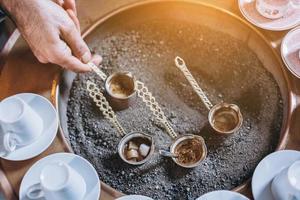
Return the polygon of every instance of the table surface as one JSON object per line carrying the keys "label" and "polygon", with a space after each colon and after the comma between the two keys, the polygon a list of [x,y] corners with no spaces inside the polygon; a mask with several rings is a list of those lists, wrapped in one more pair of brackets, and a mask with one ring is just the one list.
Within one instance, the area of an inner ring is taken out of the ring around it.
{"label": "table surface", "polygon": [[[6,45],[4,49],[12,51],[1,51],[0,62],[0,101],[8,96],[24,92],[31,92],[43,95],[50,99],[51,95],[51,90],[54,78],[60,71],[60,67],[49,64],[42,64],[38,62],[23,39],[19,37],[18,31],[13,33],[11,41],[16,41],[15,46],[11,45],[15,42]],[[0,162],[0,188],[6,188],[4,194],[7,199],[17,199],[17,195],[19,190],[21,180],[28,169],[38,160],[50,154],[67,150],[63,144],[63,139],[58,135],[50,147],[40,155],[32,159],[18,162],[14,162],[1,159]],[[107,13],[123,5],[142,0],[88,0],[78,0],[77,3],[80,23],[83,31],[85,30],[98,19]],[[297,98],[293,105],[296,109],[292,116],[292,125],[290,129],[290,135],[286,149],[291,149],[300,150],[300,123],[295,122],[300,120],[299,99]],[[224,8],[241,16],[237,4],[237,0],[228,0],[224,1],[216,0],[199,0]],[[286,31],[276,32],[267,31],[257,28],[273,43],[279,55],[279,49],[282,38],[286,33]],[[291,82],[293,92],[297,97],[300,91],[300,87],[296,87],[300,82],[299,80],[288,73],[289,78]],[[100,200],[109,200],[114,199],[115,194],[109,194],[102,191]]]}

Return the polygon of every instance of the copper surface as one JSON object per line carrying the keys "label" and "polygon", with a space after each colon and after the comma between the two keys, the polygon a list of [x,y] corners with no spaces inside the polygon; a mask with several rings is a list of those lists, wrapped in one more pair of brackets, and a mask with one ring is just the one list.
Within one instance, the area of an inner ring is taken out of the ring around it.
{"label": "copper surface", "polygon": [[[207,9],[211,9],[222,14],[222,17],[227,17],[223,20],[232,20],[229,22],[236,23],[233,25],[240,26],[236,29],[242,33],[229,30],[225,25],[221,27],[226,30],[243,41],[247,43],[252,50],[256,51],[260,59],[268,71],[270,71],[276,80],[280,88],[283,97],[284,105],[284,115],[283,124],[280,136],[280,141],[277,146],[276,150],[284,149],[287,143],[289,124],[290,118],[293,110],[292,106],[293,98],[288,78],[279,55],[275,51],[273,47],[263,34],[262,34],[245,20],[226,10],[212,5],[197,1],[191,0],[169,0],[165,1],[159,0],[153,0],[149,1],[145,1],[123,7],[110,13],[97,21],[88,29],[83,33],[83,37],[88,37],[99,25],[104,31],[109,30],[114,30],[121,24],[126,26],[126,21],[133,21],[141,24],[146,17],[147,19],[146,10],[155,10],[156,7],[146,8],[142,11],[144,17],[142,20],[137,13],[139,8],[142,10],[144,6],[149,6],[157,4],[168,3],[168,8],[170,8],[179,11],[178,7],[175,3],[189,3],[195,6],[205,7]],[[235,191],[246,194],[250,192],[250,179],[243,184],[233,189]],[[181,12],[177,12],[179,17],[180,16],[187,20],[195,20],[188,17],[190,16],[183,11]],[[67,127],[64,127],[64,134],[68,135]],[[120,21],[117,16],[114,20],[113,18],[118,15],[122,15]],[[64,104],[59,102],[61,97],[59,95],[57,98],[59,104]],[[216,27],[222,25],[222,21],[220,24],[212,25]],[[64,101],[66,101],[64,92],[62,92]],[[63,90],[68,90],[71,88],[63,87]],[[207,24],[209,24],[209,19],[205,19]],[[263,43],[258,45],[257,41]],[[158,5],[156,9],[160,9]],[[160,13],[164,11],[162,8]],[[69,72],[65,73],[69,75]],[[131,9],[136,9],[132,11]],[[126,12],[129,13],[122,14]],[[133,17],[132,15],[137,15]]]}
{"label": "copper surface", "polygon": [[[55,100],[56,89],[58,82],[58,75],[60,72],[59,68],[50,64],[46,65],[39,63],[34,57],[25,41],[19,37],[18,32],[14,32],[0,54],[0,99],[17,93],[26,92],[34,92]],[[69,151],[71,150],[65,138],[59,133],[52,145],[43,153],[37,157],[26,161],[16,162],[7,161],[2,159],[0,161],[0,186],[7,199],[16,199],[22,178],[32,164],[43,157],[56,152]],[[289,82],[287,85],[289,89],[284,91],[289,106],[285,112],[289,114],[285,118],[285,127],[283,127],[282,142],[278,145],[277,149],[291,149],[300,150],[300,111],[299,106],[300,80],[296,78],[283,67],[282,66],[281,76],[286,78]],[[79,18],[84,31],[92,24],[90,31],[102,22],[96,20],[100,18],[104,20],[120,11],[115,11],[103,18],[104,15],[124,4],[135,2],[140,2],[139,4],[145,2],[134,0],[123,0],[122,2],[117,0],[92,0],[86,1],[82,0],[78,0]],[[264,37],[266,42],[273,51],[281,65],[283,66],[280,56],[280,43],[286,31],[276,32],[266,31],[251,25],[252,29],[259,35]],[[221,8],[223,12],[227,12],[234,17],[233,12],[241,17],[238,8],[236,0],[221,1],[215,0],[200,0],[197,2],[206,2],[215,7]],[[106,185],[102,183],[102,190],[101,199],[109,200],[115,198],[121,194]],[[240,187],[235,189],[251,197],[251,191],[250,184],[245,184]],[[244,23],[249,24],[243,19],[237,19]],[[278,84],[284,84],[285,80],[283,80]],[[131,6],[121,9],[122,10],[127,9]],[[89,31],[84,33],[87,35]]]}

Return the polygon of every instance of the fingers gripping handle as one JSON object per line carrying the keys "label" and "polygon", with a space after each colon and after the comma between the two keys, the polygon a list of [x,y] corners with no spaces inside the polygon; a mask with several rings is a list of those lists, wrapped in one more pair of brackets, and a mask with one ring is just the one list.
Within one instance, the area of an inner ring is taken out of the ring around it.
{"label": "fingers gripping handle", "polygon": [[213,106],[213,105],[208,98],[195,79],[186,66],[186,65],[183,59],[178,56],[175,59],[175,63],[177,67],[181,70],[186,78],[193,88],[193,89],[197,94],[200,98],[201,100],[207,108],[209,111]]}

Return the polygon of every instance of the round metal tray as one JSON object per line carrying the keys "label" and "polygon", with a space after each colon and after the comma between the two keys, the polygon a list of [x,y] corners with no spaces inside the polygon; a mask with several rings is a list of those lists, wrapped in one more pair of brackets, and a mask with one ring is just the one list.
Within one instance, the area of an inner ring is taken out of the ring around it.
{"label": "round metal tray", "polygon": [[[272,74],[278,85],[283,99],[283,122],[279,141],[276,150],[285,148],[287,140],[293,108],[292,103],[292,96],[290,86],[287,75],[283,69],[282,61],[269,42],[260,32],[244,20],[233,14],[225,10],[197,1],[146,1],[134,4],[120,8],[100,19],[82,35],[87,38],[96,28],[101,27],[103,34],[108,31],[114,31],[135,23],[142,23],[146,20],[164,18],[177,19],[189,21],[207,26],[213,29],[220,30],[238,39],[247,44],[250,49],[254,51],[263,64],[266,69]],[[61,132],[68,138],[67,115],[67,105],[73,80],[76,76],[75,72],[63,71],[58,79],[58,86],[54,85],[54,91],[56,95],[56,105],[59,112]],[[233,190],[243,193],[249,192],[249,180]]]}

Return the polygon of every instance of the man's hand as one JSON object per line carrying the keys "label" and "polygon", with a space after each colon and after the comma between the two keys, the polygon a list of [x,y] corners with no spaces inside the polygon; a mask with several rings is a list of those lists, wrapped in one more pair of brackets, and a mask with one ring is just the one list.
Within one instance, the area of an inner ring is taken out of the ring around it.
{"label": "man's hand", "polygon": [[65,1],[57,0],[53,1],[49,0],[0,0],[0,4],[9,12],[22,35],[29,45],[33,52],[40,62],[45,63],[53,63],[76,72],[84,72],[92,70],[86,63],[92,60],[97,66],[101,61],[101,56],[95,56],[92,58],[90,51],[80,34],[78,21],[76,15],[76,8],[73,0],[63,0]]}

